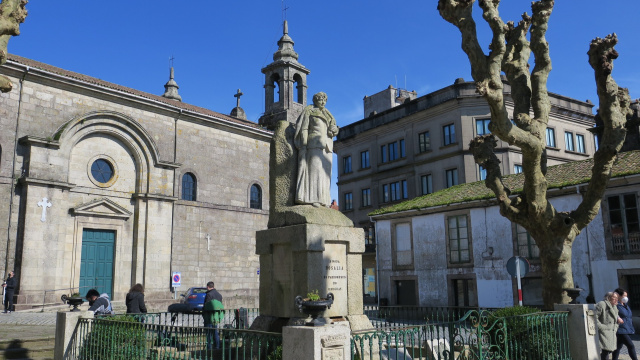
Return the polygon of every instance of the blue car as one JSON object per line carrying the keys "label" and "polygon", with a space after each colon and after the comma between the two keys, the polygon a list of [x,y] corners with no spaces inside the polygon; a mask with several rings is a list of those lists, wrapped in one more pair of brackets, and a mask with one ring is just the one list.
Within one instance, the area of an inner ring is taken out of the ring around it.
{"label": "blue car", "polygon": [[181,296],[180,303],[170,305],[168,311],[171,312],[200,312],[203,310],[204,300],[206,295],[207,289],[206,287],[192,287],[187,290],[186,293],[179,295]]}

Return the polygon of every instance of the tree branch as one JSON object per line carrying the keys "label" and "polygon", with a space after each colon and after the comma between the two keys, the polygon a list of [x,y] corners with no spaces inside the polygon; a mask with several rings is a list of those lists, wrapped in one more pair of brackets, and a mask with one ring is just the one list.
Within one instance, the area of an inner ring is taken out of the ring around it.
{"label": "tree branch", "polygon": [[[546,40],[545,35],[548,28],[548,21],[554,6],[554,0],[541,0],[532,3],[531,48],[534,54],[535,60],[535,65],[531,75],[532,97],[532,105],[535,119],[544,123],[544,130],[546,127],[550,110],[550,104],[547,91],[547,79],[552,68],[549,53],[549,46]],[[540,138],[544,140],[544,134],[539,134]]]}
{"label": "tree branch", "polygon": [[613,68],[613,60],[619,56],[614,48],[618,40],[615,33],[607,36],[603,39],[599,38],[592,40],[588,53],[590,66],[594,69],[600,106],[599,113],[604,129],[600,147],[594,156],[594,163],[590,181],[582,202],[572,214],[578,231],[584,228],[599,212],[601,200],[603,196],[611,174],[611,169],[624,142],[626,135],[625,123],[632,117],[633,113],[630,107],[630,100],[628,89],[619,87],[611,75]]}
{"label": "tree branch", "polygon": [[511,94],[514,101],[514,106],[513,119],[517,126],[522,129],[528,131],[531,126],[531,119],[529,115],[530,110],[531,90],[529,67],[530,50],[529,43],[526,37],[531,23],[531,17],[524,13],[520,22],[515,27],[512,21],[507,23],[506,40],[506,54],[503,60],[502,68],[511,86]]}

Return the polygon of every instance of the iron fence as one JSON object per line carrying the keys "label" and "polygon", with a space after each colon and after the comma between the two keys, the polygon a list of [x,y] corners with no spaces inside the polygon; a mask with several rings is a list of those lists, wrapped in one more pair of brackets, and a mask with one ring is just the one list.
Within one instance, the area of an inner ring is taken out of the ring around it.
{"label": "iron fence", "polygon": [[352,332],[351,347],[351,356],[352,360],[407,359],[454,360],[571,360],[569,349],[567,319],[568,313],[562,312],[537,313],[504,318],[496,317],[486,310],[471,310],[459,319],[404,327],[388,327]]}
{"label": "iron fence", "polygon": [[364,306],[364,313],[370,320],[376,329],[382,329],[403,327],[413,325],[422,325],[430,323],[437,323],[457,321],[470,311],[491,311],[495,309],[491,308],[467,307],[444,306],[438,307],[412,306],[377,306]]}
{"label": "iron fence", "polygon": [[117,360],[168,360],[172,359],[193,360],[216,359],[265,359],[282,344],[282,334],[225,328],[220,329],[221,349],[211,349],[213,332],[212,328],[155,324],[151,322],[143,322],[141,317],[122,315],[108,318],[80,319],[76,327],[71,341],[66,350],[64,359],[83,360],[98,360],[102,359]]}
{"label": "iron fence", "polygon": [[[156,313],[126,314],[129,316],[141,322],[149,324],[178,326],[195,327],[202,327],[204,324],[202,313],[183,313],[159,312]],[[259,308],[240,308],[224,310],[224,315],[219,327],[225,328],[238,329],[248,329],[256,318],[259,316]],[[107,319],[113,317],[113,315],[101,315],[96,318]]]}

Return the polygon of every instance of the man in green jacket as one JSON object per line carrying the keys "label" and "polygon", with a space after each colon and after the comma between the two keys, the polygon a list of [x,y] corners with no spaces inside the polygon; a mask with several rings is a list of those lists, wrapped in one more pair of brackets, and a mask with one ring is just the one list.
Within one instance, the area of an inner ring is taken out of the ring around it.
{"label": "man in green jacket", "polygon": [[222,302],[222,295],[215,289],[214,282],[212,281],[207,283],[207,290],[204,302],[203,313],[204,327],[213,328],[213,332],[209,331],[207,335],[207,349],[212,350],[212,340],[214,340],[216,349],[220,349],[220,341],[218,325],[223,320],[224,314],[224,308]]}

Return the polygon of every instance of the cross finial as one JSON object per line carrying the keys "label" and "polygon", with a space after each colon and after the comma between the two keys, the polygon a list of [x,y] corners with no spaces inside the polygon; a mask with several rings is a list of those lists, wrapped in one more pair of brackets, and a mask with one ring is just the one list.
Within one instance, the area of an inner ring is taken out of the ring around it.
{"label": "cross finial", "polygon": [[243,94],[240,89],[237,89],[237,93],[233,96],[237,98],[237,103],[236,107],[240,107],[240,98]]}
{"label": "cross finial", "polygon": [[289,8],[289,7],[285,5],[284,0],[282,0],[281,3],[282,3],[281,8],[282,6],[282,13],[283,21],[286,21],[287,17],[286,16],[286,12]]}
{"label": "cross finial", "polygon": [[170,67],[173,67],[174,63],[174,59],[175,59],[173,55],[169,58],[170,63]]}

